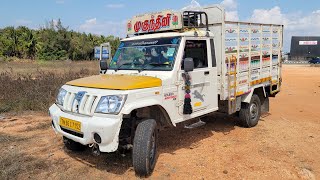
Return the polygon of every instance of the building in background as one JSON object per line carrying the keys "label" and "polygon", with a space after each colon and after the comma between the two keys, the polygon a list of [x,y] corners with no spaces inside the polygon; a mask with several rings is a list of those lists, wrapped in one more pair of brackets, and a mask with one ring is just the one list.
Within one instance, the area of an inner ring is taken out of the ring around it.
{"label": "building in background", "polygon": [[291,40],[290,60],[297,61],[302,61],[309,60],[314,57],[320,57],[320,36],[293,36]]}

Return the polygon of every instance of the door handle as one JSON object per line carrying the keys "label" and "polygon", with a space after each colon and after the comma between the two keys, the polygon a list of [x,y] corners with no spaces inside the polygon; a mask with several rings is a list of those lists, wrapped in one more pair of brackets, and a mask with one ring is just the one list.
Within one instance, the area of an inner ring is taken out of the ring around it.
{"label": "door handle", "polygon": [[205,75],[209,75],[211,73],[209,71],[205,71],[204,74]]}

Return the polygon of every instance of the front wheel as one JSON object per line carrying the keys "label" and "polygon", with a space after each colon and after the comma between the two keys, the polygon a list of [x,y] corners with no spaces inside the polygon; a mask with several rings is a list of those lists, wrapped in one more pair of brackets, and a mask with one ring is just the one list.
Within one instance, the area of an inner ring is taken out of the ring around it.
{"label": "front wheel", "polygon": [[239,113],[239,115],[241,126],[248,128],[249,128],[253,127],[257,125],[261,115],[261,103],[259,98],[258,95],[254,94],[253,93],[250,103],[244,103],[241,105],[241,109]]}
{"label": "front wheel", "polygon": [[149,119],[138,124],[137,128],[135,132],[132,155],[133,159],[133,166],[135,171],[138,176],[142,176],[144,177],[149,176],[152,172],[155,166],[157,160],[158,154],[157,150],[158,148],[157,124],[155,120],[151,119]]}

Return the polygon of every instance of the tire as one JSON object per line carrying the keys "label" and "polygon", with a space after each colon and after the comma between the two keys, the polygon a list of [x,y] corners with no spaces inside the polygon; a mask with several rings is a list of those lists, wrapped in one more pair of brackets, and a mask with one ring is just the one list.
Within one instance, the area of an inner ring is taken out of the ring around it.
{"label": "tire", "polygon": [[72,140],[68,138],[64,137],[63,136],[63,141],[65,146],[68,150],[75,151],[84,151],[86,147],[86,146]]}
{"label": "tire", "polygon": [[261,103],[259,98],[258,95],[254,94],[253,93],[251,100],[249,104],[248,103],[244,103],[241,105],[241,109],[239,113],[240,123],[242,127],[250,128],[255,126],[257,125],[261,115]]}
{"label": "tire", "polygon": [[139,123],[136,129],[135,134],[133,146],[132,156],[133,160],[133,165],[136,175],[143,177],[147,177],[148,176],[152,173],[156,163],[158,156],[158,151],[157,153],[158,145],[158,141],[157,124],[155,120],[151,119]]}

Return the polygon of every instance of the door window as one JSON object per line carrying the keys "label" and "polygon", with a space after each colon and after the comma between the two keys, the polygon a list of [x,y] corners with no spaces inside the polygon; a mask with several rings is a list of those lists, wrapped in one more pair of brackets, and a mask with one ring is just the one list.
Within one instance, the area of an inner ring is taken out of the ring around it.
{"label": "door window", "polygon": [[[196,69],[200,68],[204,68],[208,67],[207,48],[206,40],[187,40],[184,52],[184,58],[193,58],[194,64],[194,68]],[[183,67],[182,68],[183,70]]]}

